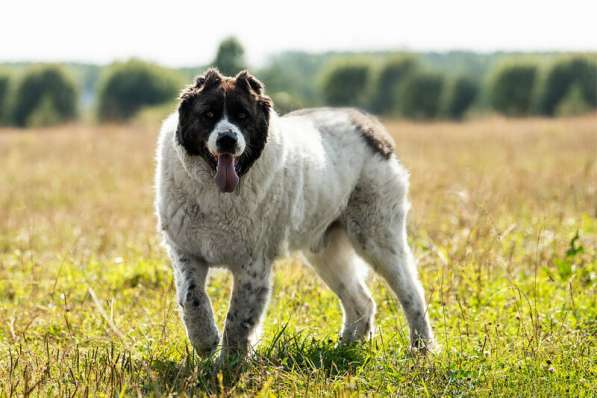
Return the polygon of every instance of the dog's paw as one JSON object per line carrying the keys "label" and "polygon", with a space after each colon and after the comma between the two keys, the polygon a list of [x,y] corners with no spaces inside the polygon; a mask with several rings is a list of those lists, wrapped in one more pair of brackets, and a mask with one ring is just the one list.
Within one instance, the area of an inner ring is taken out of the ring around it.
{"label": "dog's paw", "polygon": [[211,356],[217,349],[219,344],[220,339],[218,334],[216,334],[207,339],[203,335],[201,339],[191,335],[190,334],[189,338],[194,349],[198,355],[205,357]]}
{"label": "dog's paw", "polygon": [[375,327],[372,322],[366,322],[356,327],[344,328],[340,335],[339,344],[344,345],[350,345],[356,343],[360,343],[365,342],[370,340],[374,337],[375,331]]}
{"label": "dog's paw", "polygon": [[437,354],[441,352],[441,346],[433,339],[416,339],[411,345],[410,350],[412,354],[417,355],[430,355]]}

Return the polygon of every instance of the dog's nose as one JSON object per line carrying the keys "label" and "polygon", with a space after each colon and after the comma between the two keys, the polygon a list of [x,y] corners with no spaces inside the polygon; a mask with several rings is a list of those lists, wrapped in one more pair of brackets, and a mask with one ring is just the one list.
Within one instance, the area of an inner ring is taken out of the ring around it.
{"label": "dog's nose", "polygon": [[237,138],[235,133],[231,131],[226,131],[218,134],[216,141],[216,145],[219,152],[224,153],[235,153],[237,146]]}

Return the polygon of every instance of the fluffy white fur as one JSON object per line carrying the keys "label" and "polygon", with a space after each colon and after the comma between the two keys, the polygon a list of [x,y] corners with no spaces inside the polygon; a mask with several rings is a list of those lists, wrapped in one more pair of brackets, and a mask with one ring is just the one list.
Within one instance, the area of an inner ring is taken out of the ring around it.
{"label": "fluffy white fur", "polygon": [[209,353],[217,347],[220,340],[205,286],[208,269],[214,266],[224,266],[233,273],[234,286],[223,335],[223,355],[247,352],[251,335],[258,327],[270,294],[272,261],[293,251],[301,251],[328,286],[340,297],[345,321],[340,337],[344,343],[366,338],[373,332],[374,303],[358,268],[362,257],[386,280],[401,302],[410,326],[412,346],[429,348],[434,344],[422,287],[418,279],[414,259],[407,244],[406,229],[408,174],[393,154],[389,160],[372,150],[352,123],[348,113],[334,110],[321,110],[317,112],[278,117],[272,110],[267,143],[261,156],[243,178],[234,193],[220,193],[213,179],[213,172],[201,157],[188,155],[175,139],[178,116],[174,113],[162,124],[157,153],[156,210],[164,240],[173,264],[178,301],[190,340],[197,351]]}

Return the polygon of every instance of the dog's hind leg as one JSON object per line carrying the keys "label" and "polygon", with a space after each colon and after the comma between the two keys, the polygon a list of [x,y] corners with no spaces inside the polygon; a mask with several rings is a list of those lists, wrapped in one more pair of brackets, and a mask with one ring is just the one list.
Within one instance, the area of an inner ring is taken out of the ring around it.
{"label": "dog's hind leg", "polygon": [[375,304],[365,283],[366,266],[354,251],[342,227],[334,225],[326,233],[323,246],[317,253],[305,253],[306,258],[322,279],[341,300],[344,318],[340,341],[347,343],[369,338],[374,331],[374,324]]}
{"label": "dog's hind leg", "polygon": [[406,218],[409,205],[407,199],[408,175],[395,159],[385,160],[389,163],[372,169],[365,177],[350,199],[345,218],[347,233],[356,250],[386,281],[399,300],[404,310],[410,328],[411,346],[418,349],[433,349],[435,346],[433,334],[429,319],[423,288],[418,277],[415,261],[407,242]]}

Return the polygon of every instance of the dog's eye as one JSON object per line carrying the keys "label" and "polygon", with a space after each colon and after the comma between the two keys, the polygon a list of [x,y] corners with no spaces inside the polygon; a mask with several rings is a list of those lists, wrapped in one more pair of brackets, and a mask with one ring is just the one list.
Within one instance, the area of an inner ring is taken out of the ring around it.
{"label": "dog's eye", "polygon": [[206,118],[211,119],[213,119],[215,116],[213,112],[209,111],[208,111],[203,114]]}
{"label": "dog's eye", "polygon": [[247,118],[247,114],[244,112],[239,112],[237,115],[238,119],[243,120]]}

